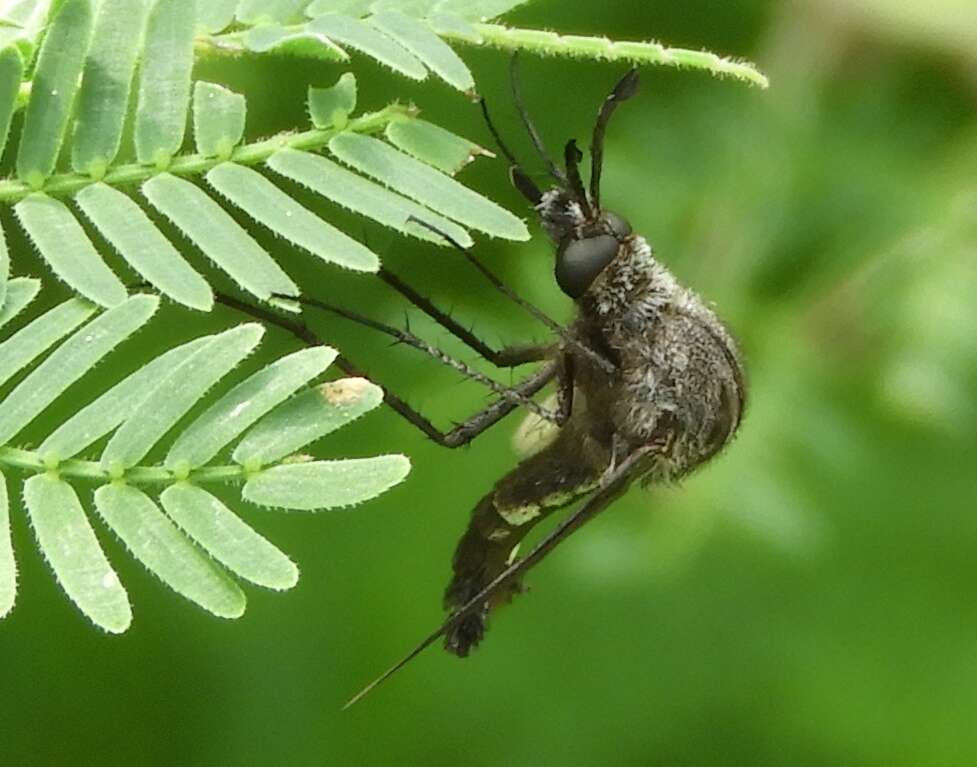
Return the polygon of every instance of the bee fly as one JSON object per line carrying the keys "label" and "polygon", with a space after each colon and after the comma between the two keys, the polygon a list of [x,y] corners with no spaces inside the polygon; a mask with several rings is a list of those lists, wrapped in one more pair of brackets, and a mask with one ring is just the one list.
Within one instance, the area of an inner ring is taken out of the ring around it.
{"label": "bee fly", "polygon": [[[520,404],[560,426],[554,440],[503,477],[476,505],[467,528],[457,546],[444,601],[450,617],[405,658],[351,700],[348,707],[442,636],[447,651],[464,657],[483,639],[489,614],[520,591],[519,578],[563,540],[624,493],[633,482],[666,482],[678,479],[710,459],[731,439],[740,422],[745,400],[744,374],[736,342],[711,309],[692,291],[680,285],[623,217],[601,207],[600,194],[604,134],[615,107],[635,94],[639,77],[634,69],[622,78],[601,106],[592,136],[589,194],[578,171],[582,155],[573,140],[565,145],[563,169],[551,160],[522,103],[515,76],[512,89],[520,116],[555,185],[543,192],[528,175],[499,136],[482,101],[487,126],[509,163],[513,185],[533,206],[555,249],[555,279],[560,289],[577,304],[578,316],[569,328],[560,328],[535,308],[524,303],[466,250],[466,257],[498,287],[557,331],[559,340],[549,347],[493,351],[389,272],[381,272],[382,278],[489,360],[503,367],[546,360],[537,374],[507,390],[410,334],[317,302],[309,302],[372,326],[431,354],[464,373],[491,385],[502,397],[495,405],[445,435],[388,392],[387,402],[440,443],[450,446],[465,443]],[[532,528],[553,512],[586,497],[582,505],[524,556],[517,559],[517,548]],[[556,413],[545,411],[531,397],[553,378],[558,384]]]}

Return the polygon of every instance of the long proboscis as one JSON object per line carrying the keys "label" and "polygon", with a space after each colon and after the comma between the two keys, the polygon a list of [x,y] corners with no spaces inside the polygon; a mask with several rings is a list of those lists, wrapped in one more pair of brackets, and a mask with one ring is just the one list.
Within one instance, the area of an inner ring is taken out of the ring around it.
{"label": "long proboscis", "polygon": [[646,447],[637,449],[625,458],[606,478],[602,487],[575,512],[544,538],[524,557],[511,564],[470,600],[450,616],[434,631],[425,638],[403,658],[375,679],[354,696],[343,706],[343,710],[348,709],[366,696],[440,638],[463,617],[486,603],[497,590],[538,563],[560,543],[607,507],[609,503],[625,491],[634,477],[637,465],[653,448]]}

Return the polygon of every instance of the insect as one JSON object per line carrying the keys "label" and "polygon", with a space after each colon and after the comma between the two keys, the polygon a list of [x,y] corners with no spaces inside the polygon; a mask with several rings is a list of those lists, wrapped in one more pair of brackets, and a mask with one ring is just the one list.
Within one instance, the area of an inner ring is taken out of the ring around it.
{"label": "insect", "polygon": [[[717,454],[739,428],[746,397],[743,368],[735,341],[717,316],[693,291],[681,286],[624,218],[600,206],[604,135],[615,108],[636,93],[639,75],[633,69],[619,81],[600,107],[592,136],[589,188],[585,188],[580,173],[582,154],[573,140],[565,145],[562,169],[552,160],[525,109],[513,71],[513,94],[523,123],[554,184],[542,191],[502,140],[482,102],[486,124],[510,166],[511,182],[533,207],[555,250],[554,274],[557,285],[577,306],[577,318],[568,328],[561,327],[512,292],[470,252],[455,244],[492,284],[552,328],[558,337],[548,346],[493,350],[391,272],[381,270],[381,278],[489,361],[501,367],[543,361],[538,371],[513,388],[502,386],[408,332],[310,298],[303,302],[370,326],[426,352],[496,391],[501,397],[488,408],[445,434],[387,389],[386,402],[437,442],[450,447],[466,443],[521,405],[559,427],[554,440],[511,470],[477,503],[455,551],[444,603],[450,617],[404,658],[346,704],[350,706],[442,636],[447,651],[465,657],[484,639],[489,614],[521,591],[520,578],[566,538],[624,493],[633,482],[670,482],[685,475]],[[583,498],[583,504],[519,559],[518,547],[539,521]],[[531,398],[554,379],[558,385],[556,411],[547,410]],[[350,373],[359,372],[342,358],[338,363]]]}
{"label": "insect", "polygon": [[[443,635],[446,650],[464,657],[483,639],[489,614],[520,591],[519,578],[575,530],[603,510],[635,481],[662,482],[676,480],[710,459],[730,440],[740,424],[746,397],[743,367],[735,340],[717,316],[694,292],[680,285],[623,217],[600,207],[600,188],[605,130],[616,107],[636,93],[639,75],[633,69],[620,80],[600,108],[592,137],[589,191],[584,187],[579,168],[582,154],[573,140],[566,143],[562,170],[553,162],[528,116],[513,78],[515,100],[528,132],[555,184],[543,192],[523,169],[484,113],[498,146],[510,163],[510,176],[516,188],[531,203],[555,249],[555,279],[561,290],[576,303],[579,316],[552,347],[538,350],[540,359],[548,359],[558,382],[557,435],[551,443],[509,472],[478,502],[453,557],[451,578],[443,598],[450,617],[409,655],[350,701],[349,706]],[[522,558],[515,557],[520,543],[540,520],[584,497],[586,502]]]}

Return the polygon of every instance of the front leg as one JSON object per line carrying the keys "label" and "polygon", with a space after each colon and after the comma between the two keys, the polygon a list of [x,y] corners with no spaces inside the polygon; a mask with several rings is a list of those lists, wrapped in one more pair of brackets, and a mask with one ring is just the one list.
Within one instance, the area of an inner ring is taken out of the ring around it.
{"label": "front leg", "polygon": [[[384,390],[384,401],[389,407],[439,445],[448,448],[455,448],[465,446],[486,430],[497,423],[520,405],[514,398],[503,398],[496,401],[446,432],[441,431],[427,418],[381,384],[377,384]],[[549,363],[511,389],[513,393],[523,397],[531,397],[544,388],[556,376],[556,363]],[[340,359],[335,363],[348,374],[367,377],[344,361]]]}
{"label": "front leg", "polygon": [[377,276],[454,336],[485,359],[497,367],[507,368],[544,360],[552,356],[553,344],[535,344],[497,349],[490,346],[467,328],[458,322],[446,312],[441,310],[429,299],[421,294],[398,276],[386,268],[381,268]]}
{"label": "front leg", "polygon": [[573,409],[575,382],[575,362],[572,355],[564,352],[560,358],[556,372],[557,378],[557,410],[556,415],[557,425],[562,427],[570,418]]}
{"label": "front leg", "polygon": [[[454,448],[466,445],[521,405],[530,404],[535,411],[540,408],[531,398],[544,388],[556,375],[557,363],[551,362],[545,364],[521,382],[511,387],[498,387],[501,398],[446,432],[439,429],[428,419],[382,383],[364,372],[343,356],[338,356],[334,365],[348,375],[366,378],[383,389],[385,404],[435,442],[443,447]],[[309,346],[323,345],[321,339],[303,324],[288,320],[260,306],[256,306],[225,294],[218,293],[215,298],[218,302],[289,332]]]}

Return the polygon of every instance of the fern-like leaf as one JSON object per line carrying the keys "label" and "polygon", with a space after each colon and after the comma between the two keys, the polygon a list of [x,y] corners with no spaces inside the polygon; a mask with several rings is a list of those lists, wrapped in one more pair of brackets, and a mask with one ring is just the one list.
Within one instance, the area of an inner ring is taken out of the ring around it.
{"label": "fern-like leaf", "polygon": [[[16,219],[54,273],[80,295],[106,308],[120,304],[128,296],[122,280],[107,265],[105,254],[115,250],[146,281],[172,300],[203,311],[213,306],[213,291],[194,264],[193,251],[201,252],[245,290],[263,301],[277,294],[297,296],[299,287],[227,208],[238,208],[257,224],[327,262],[360,271],[376,271],[380,261],[365,245],[300,203],[276,183],[275,173],[297,182],[342,206],[404,234],[446,245],[436,230],[467,246],[472,241],[467,228],[516,241],[529,238],[524,222],[451,178],[484,150],[416,117],[415,110],[397,105],[355,118],[356,86],[350,72],[332,88],[309,90],[309,109],[315,128],[251,142],[245,141],[246,101],[218,84],[190,80],[196,52],[279,51],[305,55],[311,50],[332,61],[349,59],[348,46],[418,80],[433,72],[459,90],[473,91],[472,75],[450,44],[461,43],[603,59],[688,66],[765,83],[755,68],[708,53],[510,28],[489,22],[520,4],[506,0],[292,0],[223,2],[176,0],[64,0],[58,3],[24,0],[11,13],[11,33],[0,37],[0,151],[6,151],[8,128],[16,108],[26,107],[16,152],[17,178],[0,182],[0,201],[14,206]],[[146,207],[169,218],[187,242],[169,242]],[[0,238],[0,299],[11,261],[19,261]],[[76,218],[79,209],[98,233],[91,237]],[[124,127],[132,119],[131,147],[123,146]],[[136,156],[137,164],[118,162],[122,149]],[[194,151],[187,148],[187,122],[192,122]],[[60,157],[70,162],[70,172],[58,165]],[[341,165],[322,156],[326,149]]]}
{"label": "fern-like leaf", "polygon": [[[278,359],[218,396],[188,421],[210,394],[257,346],[264,332],[260,325],[246,324],[173,347],[122,379],[59,425],[34,448],[16,447],[17,437],[70,388],[150,320],[159,304],[156,296],[133,295],[107,311],[73,298],[37,317],[0,342],[0,383],[22,376],[0,401],[0,617],[12,608],[18,579],[10,535],[9,483],[22,484],[24,504],[40,548],[69,599],[94,623],[108,632],[124,632],[133,618],[129,598],[101,545],[90,508],[140,562],[175,591],[219,617],[234,618],[244,613],[246,597],[233,576],[273,589],[290,589],[299,573],[289,558],[237,516],[207,485],[238,485],[244,499],[261,506],[308,510],[342,507],[368,500],[404,479],[410,463],[401,455],[312,462],[295,452],[379,405],[383,395],[377,386],[358,378],[314,385],[337,356],[327,347],[306,348]],[[36,280],[11,280],[0,325],[15,317],[36,293]],[[105,443],[90,460],[78,457],[105,439]]]}
{"label": "fern-like leaf", "polygon": [[[38,281],[7,278],[22,256],[5,245],[21,238],[0,236],[0,615],[10,612],[17,591],[17,571],[10,530],[11,498],[21,497],[39,547],[69,599],[94,623],[110,633],[124,631],[133,619],[129,597],[99,541],[108,530],[149,570],[176,592],[217,616],[241,616],[247,602],[238,578],[271,589],[290,589],[299,577],[295,563],[242,519],[234,496],[253,505],[307,510],[345,507],[372,498],[404,479],[410,463],[401,455],[322,461],[300,454],[306,446],[379,405],[382,391],[362,378],[317,383],[337,355],[326,347],[309,348],[280,358],[229,388],[223,384],[260,343],[264,329],[248,323],[161,351],[30,444],[45,413],[152,319],[160,299],[130,291],[105,256],[114,251],[149,284],[171,300],[204,312],[214,305],[214,290],[196,266],[201,253],[252,296],[272,303],[300,288],[253,236],[258,226],[330,264],[368,273],[380,268],[376,254],[310,205],[296,201],[281,178],[407,236],[436,243],[472,245],[470,230],[513,240],[529,239],[524,221],[466,187],[455,177],[485,149],[417,117],[416,108],[394,104],[373,113],[357,113],[357,79],[347,72],[331,87],[309,89],[310,128],[258,139],[247,135],[247,99],[215,83],[193,82],[193,65],[203,55],[282,53],[344,63],[364,54],[409,79],[422,80],[432,73],[459,92],[474,94],[475,83],[457,44],[613,61],[684,66],[765,85],[765,77],[750,65],[705,52],[507,27],[496,20],[526,0],[15,0],[0,7],[0,150],[16,175],[0,182],[0,200],[54,275],[79,295],[12,329],[8,326],[38,294]],[[161,215],[179,232],[174,242],[155,221]]]}
{"label": "fern-like leaf", "polygon": [[[0,182],[0,203],[12,204],[18,223],[54,274],[84,298],[106,308],[120,305],[129,295],[122,281],[107,264],[106,255],[114,250],[146,281],[170,299],[202,311],[213,306],[213,290],[195,266],[189,247],[203,254],[245,290],[263,301],[275,295],[298,296],[299,287],[229,210],[236,207],[257,224],[327,262],[358,271],[377,271],[380,259],[363,244],[300,203],[276,183],[274,173],[290,176],[343,206],[406,234],[446,246],[444,239],[413,222],[415,218],[467,245],[472,242],[465,226],[512,240],[529,238],[523,222],[449,177],[464,164],[429,150],[433,139],[410,140],[414,109],[397,105],[355,117],[356,83],[349,72],[333,88],[310,89],[309,108],[315,127],[307,131],[245,142],[246,98],[217,84],[190,81],[198,32],[230,23],[230,4],[188,3],[184,0],[65,0],[56,6],[36,55],[16,157],[17,178]],[[7,150],[7,128],[24,95],[24,61],[18,36],[0,51],[0,151]],[[253,24],[251,31],[303,17],[307,2],[234,4],[239,25]],[[426,71],[414,56],[375,26],[356,19],[352,29],[421,77]],[[434,144],[466,147],[467,158],[482,154],[472,144],[441,129]],[[348,134],[371,140],[340,157],[331,142]],[[163,215],[187,240],[173,243],[156,224],[150,208]],[[19,254],[9,254],[0,237],[0,300],[12,257],[15,267]],[[353,168],[347,171],[319,156],[326,148]],[[425,190],[403,175],[413,168],[424,172]],[[397,174],[378,174],[374,164],[393,160]],[[124,125],[132,117],[132,147],[123,147]],[[194,151],[186,149],[188,115],[192,120]],[[138,162],[124,165],[117,160],[124,149]],[[95,226],[94,236],[79,221],[78,210]],[[58,167],[58,158],[70,161],[70,171]],[[387,135],[385,131],[395,120],[401,127]]]}

